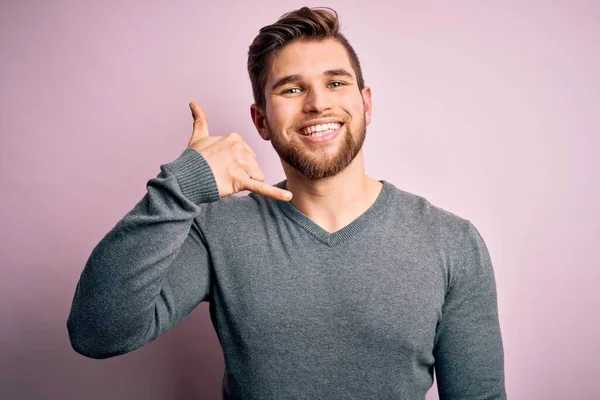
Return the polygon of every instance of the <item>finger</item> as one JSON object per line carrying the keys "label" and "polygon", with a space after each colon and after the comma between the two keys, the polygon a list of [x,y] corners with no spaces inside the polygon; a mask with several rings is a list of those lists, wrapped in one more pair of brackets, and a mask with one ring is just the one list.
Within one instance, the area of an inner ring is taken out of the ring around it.
{"label": "finger", "polygon": [[248,178],[243,180],[244,189],[271,198],[278,200],[285,201],[290,201],[292,198],[292,193],[286,190],[267,184],[267,183],[258,181],[251,178]]}
{"label": "finger", "polygon": [[[241,184],[241,181],[248,177],[260,181],[265,181],[265,174],[259,166],[257,162],[252,157],[246,160],[238,159],[235,160],[236,163],[237,179]],[[240,189],[243,190],[248,190],[246,189]]]}
{"label": "finger", "polygon": [[[239,133],[231,133],[228,135],[224,135],[223,138],[226,139],[229,135],[229,137],[233,137],[235,141],[235,145],[240,146],[242,146],[254,159],[258,159],[257,155],[244,139],[242,137]],[[230,135],[235,135],[233,136]]]}
{"label": "finger", "polygon": [[246,148],[252,157],[256,160],[258,159],[257,155],[256,154],[250,146],[245,142],[244,143]]}
{"label": "finger", "polygon": [[189,105],[191,110],[194,121],[193,124],[193,131],[192,136],[194,139],[198,139],[209,136],[208,125],[208,120],[206,115],[203,109],[197,103],[192,101]]}
{"label": "finger", "polygon": [[238,162],[241,164],[244,171],[249,177],[255,180],[261,181],[265,181],[265,175],[263,171],[258,164],[255,158],[251,158],[246,161],[239,160]]}

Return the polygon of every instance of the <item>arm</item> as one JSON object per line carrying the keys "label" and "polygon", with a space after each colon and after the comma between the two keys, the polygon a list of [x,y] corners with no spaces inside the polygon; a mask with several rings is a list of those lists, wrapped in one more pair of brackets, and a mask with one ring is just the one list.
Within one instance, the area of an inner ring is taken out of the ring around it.
{"label": "arm", "polygon": [[264,182],[264,173],[258,164],[256,155],[237,133],[213,137],[209,135],[207,116],[197,103],[191,102],[190,107],[194,121],[194,128],[187,148],[177,160],[161,166],[161,174],[148,181],[146,195],[102,240],[93,250],[77,285],[67,326],[72,347],[81,354],[93,358],[106,358],[130,352],[153,340],[183,319],[196,305],[210,297],[210,258],[201,229],[197,222],[202,211],[201,205],[244,190],[248,190],[284,201],[292,199],[292,193]]}
{"label": "arm", "polygon": [[467,228],[457,238],[456,247],[452,246],[451,255],[454,270],[451,274],[440,321],[438,325],[434,347],[435,371],[439,395],[442,400],[461,399],[482,399],[495,400],[506,399],[504,372],[504,355],[498,316],[496,285],[492,264],[486,245],[475,227],[469,221]]}
{"label": "arm", "polygon": [[155,339],[165,331],[179,322],[201,302],[207,300],[210,292],[210,258],[200,229],[194,219],[201,214],[201,204],[219,200],[217,185],[209,166],[199,152],[188,148],[175,161],[161,166],[161,173],[147,182],[147,192],[139,203],[117,223],[92,251],[78,282],[67,324],[71,345],[80,354],[93,358],[106,358],[130,352]]}

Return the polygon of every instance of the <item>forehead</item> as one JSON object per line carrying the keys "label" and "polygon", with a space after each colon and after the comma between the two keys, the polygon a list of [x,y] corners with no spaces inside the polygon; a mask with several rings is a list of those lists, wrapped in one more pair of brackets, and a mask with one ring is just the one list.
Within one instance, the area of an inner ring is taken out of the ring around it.
{"label": "forehead", "polygon": [[279,51],[272,61],[268,82],[273,82],[280,78],[290,75],[300,75],[308,77],[313,76],[320,76],[324,71],[343,68],[354,74],[349,57],[343,45],[334,39],[326,39],[326,40],[302,42],[298,41],[287,45]]}

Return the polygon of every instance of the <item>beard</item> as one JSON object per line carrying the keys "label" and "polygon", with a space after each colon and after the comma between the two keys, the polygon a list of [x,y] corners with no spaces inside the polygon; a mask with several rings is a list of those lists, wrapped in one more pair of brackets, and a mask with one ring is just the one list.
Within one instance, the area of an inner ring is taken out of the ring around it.
{"label": "beard", "polygon": [[331,145],[327,144],[323,145],[315,144],[311,146],[315,150],[310,150],[297,136],[299,134],[297,129],[290,129],[290,141],[286,143],[282,140],[283,135],[279,134],[275,134],[267,119],[266,124],[270,134],[272,146],[278,154],[281,159],[306,177],[312,180],[327,178],[336,175],[345,169],[354,159],[360,151],[363,145],[366,135],[366,123],[364,113],[363,114],[359,126],[352,132],[348,120],[343,123],[341,135],[343,135],[337,149],[331,149]]}

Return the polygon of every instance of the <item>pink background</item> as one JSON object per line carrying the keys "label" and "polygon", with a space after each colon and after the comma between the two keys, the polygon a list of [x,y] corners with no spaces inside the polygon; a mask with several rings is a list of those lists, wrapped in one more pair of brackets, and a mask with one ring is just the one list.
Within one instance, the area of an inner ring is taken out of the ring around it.
{"label": "pink background", "polygon": [[[84,358],[70,349],[65,325],[76,283],[92,248],[145,193],[145,183],[184,150],[192,130],[188,102],[195,99],[207,110],[213,136],[237,130],[255,150],[270,183],[285,177],[271,144],[261,140],[250,121],[251,88],[245,67],[248,46],[261,27],[275,21],[281,14],[306,4],[293,1],[271,0],[259,2],[155,1],[104,2],[44,1],[1,2],[0,11],[0,258],[2,277],[0,281],[0,398],[11,399],[219,399],[224,360],[204,302],[184,321],[155,341],[130,354],[101,361]],[[473,222],[486,240],[495,268],[505,352],[507,388],[510,399],[599,399],[598,368],[600,325],[596,312],[600,305],[597,242],[600,232],[599,160],[600,66],[600,3],[594,1],[492,2],[462,1],[438,3],[340,0],[327,3],[340,13],[344,31],[360,56],[366,81],[372,87],[374,108],[365,146],[368,175],[391,182]],[[437,398],[435,384],[427,399]]]}

